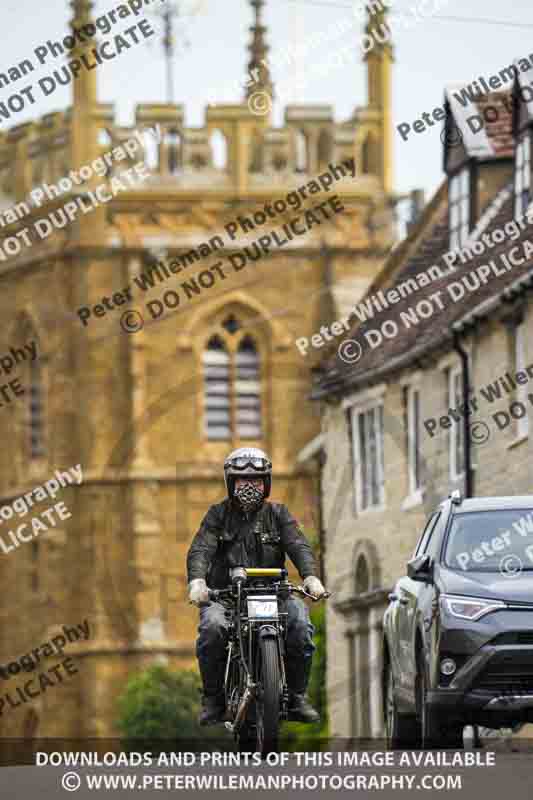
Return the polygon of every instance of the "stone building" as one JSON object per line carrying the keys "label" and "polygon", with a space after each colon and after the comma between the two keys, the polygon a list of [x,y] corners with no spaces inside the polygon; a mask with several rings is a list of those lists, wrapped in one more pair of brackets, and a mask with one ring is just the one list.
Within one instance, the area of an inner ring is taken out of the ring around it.
{"label": "stone building", "polygon": [[528,418],[531,402],[533,312],[529,290],[533,282],[533,208],[531,204],[531,93],[518,69],[513,89],[479,97],[464,108],[452,90],[446,93],[444,160],[445,179],[407,236],[393,251],[354,314],[354,324],[339,351],[328,353],[317,377],[313,395],[323,409],[321,443],[326,454],[322,477],[326,550],[325,581],[335,595],[328,604],[327,623],[329,660],[327,681],[332,735],[353,738],[381,737],[384,733],[382,702],[382,619],[392,587],[404,573],[430,511],[455,488],[477,495],[525,494],[531,492],[533,445]]}
{"label": "stone building", "polygon": [[[64,626],[89,622],[90,639],[70,642],[64,652],[74,658],[79,673],[0,717],[2,735],[81,737],[112,735],[116,698],[131,673],[156,661],[174,666],[194,667],[197,612],[186,603],[185,560],[187,548],[209,504],[223,498],[222,460],[231,449],[246,443],[269,451],[275,467],[273,498],[287,503],[297,517],[316,507],[316,466],[296,457],[321,430],[317,407],[309,401],[311,356],[304,359],[293,343],[346,311],[347,300],[359,297],[378,272],[394,238],[390,123],[391,49],[388,44],[367,54],[369,104],[358,107],[348,121],[336,122],[330,105],[289,106],[282,127],[272,128],[270,113],[254,114],[246,98],[233,105],[208,105],[202,127],[187,126],[183,105],[138,104],[132,129],[116,124],[113,105],[98,102],[97,85],[106,66],[81,71],[73,82],[72,106],[0,133],[0,189],[3,197],[0,260],[2,330],[0,352],[14,360],[1,362],[6,388],[1,417],[0,491],[2,508],[73,465],[82,465],[83,483],[61,487],[57,495],[72,515],[14,546],[17,526],[51,506],[48,496],[19,519],[5,510],[0,527],[4,543],[0,568],[5,597],[0,606],[1,663],[6,664],[46,642]],[[288,206],[266,225],[256,216],[257,229],[228,236],[235,221],[252,215],[323,173],[338,174],[331,191],[308,196],[298,211]],[[344,210],[257,258],[257,239],[292,222],[334,193]],[[271,79],[263,65],[266,31],[260,20],[262,0],[255,0],[249,68],[260,71],[256,90],[271,96]],[[47,191],[41,204],[23,205],[34,188],[56,186],[73,169],[83,177],[62,192]],[[115,193],[117,175],[142,163],[149,177]],[[73,27],[91,25],[92,2],[73,0]],[[109,153],[105,177],[83,168]],[[71,55],[80,58],[95,46],[94,39],[76,43]],[[357,177],[338,173],[338,164],[355,158]],[[29,673],[16,674],[2,688],[24,687]],[[122,160],[117,156],[130,140],[143,143]],[[243,247],[256,256],[242,266]],[[65,202],[72,202],[72,222],[65,218]],[[29,360],[33,342],[38,356]]]}

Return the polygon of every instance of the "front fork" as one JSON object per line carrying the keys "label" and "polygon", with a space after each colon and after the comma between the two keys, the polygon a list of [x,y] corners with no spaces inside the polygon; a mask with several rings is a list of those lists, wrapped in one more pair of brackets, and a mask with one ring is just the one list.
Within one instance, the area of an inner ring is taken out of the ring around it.
{"label": "front fork", "polygon": [[288,719],[289,693],[286,675],[285,660],[286,653],[285,642],[285,619],[280,625],[280,635],[278,638],[279,644],[281,681],[282,689],[280,701],[280,717],[283,721]]}

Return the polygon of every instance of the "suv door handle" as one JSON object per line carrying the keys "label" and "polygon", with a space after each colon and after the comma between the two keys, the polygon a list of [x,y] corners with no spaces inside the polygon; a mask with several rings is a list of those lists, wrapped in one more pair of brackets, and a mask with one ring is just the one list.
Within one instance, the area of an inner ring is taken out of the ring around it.
{"label": "suv door handle", "polygon": [[408,605],[409,602],[407,598],[402,596],[398,597],[400,604],[404,606]]}

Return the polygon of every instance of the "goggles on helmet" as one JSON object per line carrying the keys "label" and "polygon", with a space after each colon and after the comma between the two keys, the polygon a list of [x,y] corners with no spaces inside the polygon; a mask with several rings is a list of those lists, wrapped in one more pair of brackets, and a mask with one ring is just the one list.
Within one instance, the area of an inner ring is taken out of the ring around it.
{"label": "goggles on helmet", "polygon": [[244,457],[239,457],[225,463],[227,468],[239,470],[244,470],[250,467],[257,471],[264,471],[271,468],[272,466],[271,462],[263,458],[251,458],[246,456]]}

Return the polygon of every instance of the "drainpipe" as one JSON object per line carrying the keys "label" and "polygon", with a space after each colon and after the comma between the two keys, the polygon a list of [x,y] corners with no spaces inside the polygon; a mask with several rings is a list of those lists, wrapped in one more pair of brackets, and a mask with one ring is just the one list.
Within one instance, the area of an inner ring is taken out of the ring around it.
{"label": "drainpipe", "polygon": [[473,475],[471,454],[470,421],[471,414],[469,393],[470,389],[469,364],[468,355],[461,345],[459,333],[456,331],[453,332],[453,345],[461,360],[462,368],[462,380],[463,406],[465,410],[463,417],[464,459],[465,479],[464,494],[465,498],[469,498],[473,496]]}
{"label": "drainpipe", "polygon": [[322,501],[323,481],[322,471],[326,461],[325,449],[321,447],[316,457],[318,465],[318,495],[319,499],[318,506],[318,527],[319,549],[319,559],[320,579],[324,584],[325,578],[325,554],[326,540],[324,526]]}

